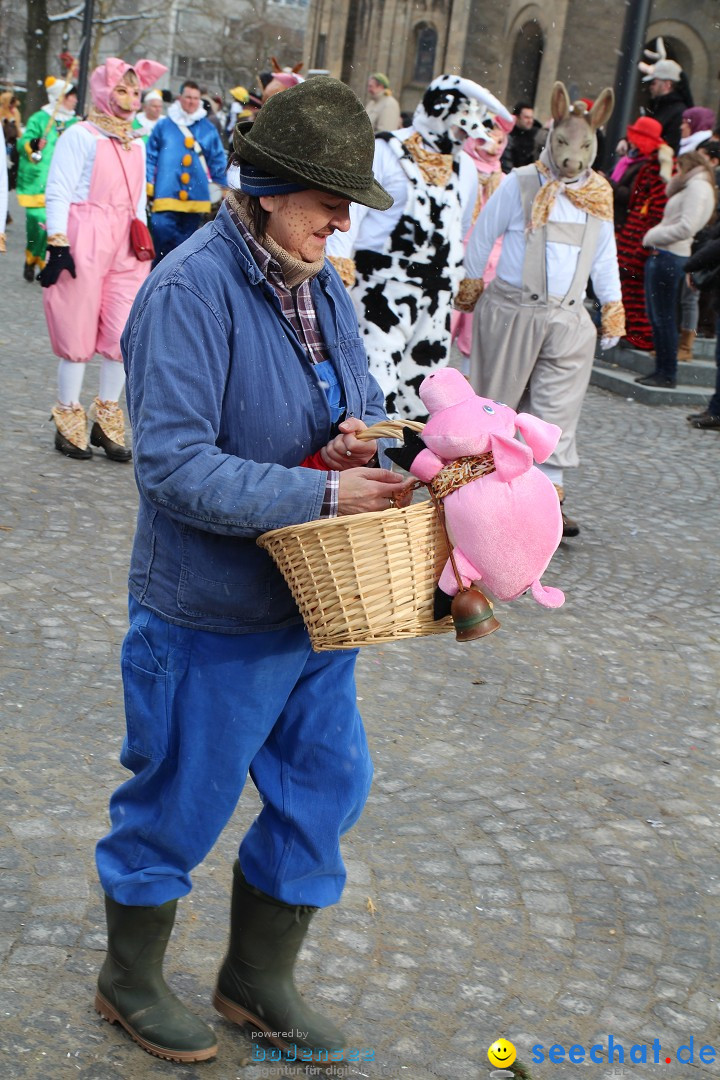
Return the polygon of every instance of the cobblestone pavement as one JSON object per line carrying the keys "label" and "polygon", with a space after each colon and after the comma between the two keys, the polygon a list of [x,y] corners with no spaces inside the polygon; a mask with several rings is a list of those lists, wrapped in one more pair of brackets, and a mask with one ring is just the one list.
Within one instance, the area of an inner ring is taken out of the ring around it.
{"label": "cobblestone pavement", "polygon": [[[717,994],[720,863],[718,849],[719,660],[718,435],[688,429],[682,409],[646,407],[590,389],[582,423],[583,465],[567,483],[569,512],[583,523],[581,537],[563,544],[543,580],[567,590],[566,607],[549,613],[527,597],[498,609],[502,630],[487,640],[462,645],[449,636],[366,649],[359,662],[359,695],[378,772],[367,810],[345,845],[350,881],[341,905],[318,915],[302,963],[301,984],[375,1059],[351,1064],[347,1075],[391,1080],[471,1080],[510,1075],[489,1066],[486,1049],[500,1035],[512,1040],[528,1064],[534,1046],[603,1044],[602,1063],[532,1065],[533,1078],[710,1078],[719,1067],[699,1058],[701,1046],[720,1047]],[[193,894],[182,903],[167,965],[171,983],[219,1033],[219,1059],[201,1066],[175,1066],[152,1059],[94,1013],[91,998],[104,941],[102,899],[94,872],[93,843],[105,829],[107,798],[123,774],[117,760],[123,724],[118,652],[125,623],[125,578],[136,502],[132,470],[97,455],[88,463],[68,461],[54,451],[49,416],[56,365],[47,343],[39,286],[21,281],[23,216],[16,207],[7,256],[0,258],[3,311],[0,339],[4,418],[0,431],[2,482],[2,832],[0,842],[0,1077],[29,1079],[146,1080],[173,1075],[245,1080],[286,1074],[255,1061],[245,1035],[214,1015],[209,998],[225,942],[232,860],[238,839],[258,808],[250,788],[217,847],[196,874]],[[648,1044],[648,1064],[629,1064],[630,1047]],[[624,1047],[625,1061],[606,1062],[609,1037]],[[692,1043],[693,1064],[677,1064],[675,1051]],[[88,403],[97,389],[97,368],[85,379]],[[653,1040],[663,1048],[653,1064]]]}

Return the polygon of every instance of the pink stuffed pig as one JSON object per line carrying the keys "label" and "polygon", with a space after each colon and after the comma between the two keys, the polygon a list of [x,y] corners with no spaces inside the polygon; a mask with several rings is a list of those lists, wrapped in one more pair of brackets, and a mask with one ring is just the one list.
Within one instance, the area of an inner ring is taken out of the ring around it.
{"label": "pink stuffed pig", "polygon": [[[536,602],[550,609],[564,604],[564,592],[544,586],[539,581],[562,537],[562,518],[557,492],[549,479],[532,462],[545,462],[554,449],[562,432],[559,427],[476,395],[465,377],[456,369],[444,368],[424,378],[418,393],[431,416],[420,438],[415,437],[413,446],[389,454],[428,484],[449,464],[457,459],[492,453],[495,471],[481,475],[445,495],[443,503],[456,566],[465,587],[478,580],[500,601],[511,601],[530,589]],[[460,590],[449,559],[440,577],[439,589],[450,597]],[[515,438],[516,431],[522,435],[524,443]]]}

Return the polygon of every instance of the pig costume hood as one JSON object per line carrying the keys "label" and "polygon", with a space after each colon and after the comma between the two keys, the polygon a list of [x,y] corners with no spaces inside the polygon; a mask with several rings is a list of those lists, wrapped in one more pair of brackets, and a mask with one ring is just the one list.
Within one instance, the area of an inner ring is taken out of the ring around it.
{"label": "pig costume hood", "polygon": [[141,91],[147,89],[168,70],[166,66],[152,60],[144,59],[138,61],[134,64],[130,64],[117,57],[110,57],[101,65],[94,69],[90,78],[90,88],[91,98],[95,109],[107,116],[114,116],[110,103],[110,96],[113,90],[123,78],[128,70],[133,70],[137,77]]}

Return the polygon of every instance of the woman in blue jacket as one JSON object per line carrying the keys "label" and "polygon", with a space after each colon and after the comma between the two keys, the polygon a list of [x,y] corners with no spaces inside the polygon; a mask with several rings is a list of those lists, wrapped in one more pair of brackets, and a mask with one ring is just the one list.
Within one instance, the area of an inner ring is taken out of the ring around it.
{"label": "woman in blue jacket", "polygon": [[191,890],[191,871],[204,859],[234,811],[249,770],[264,807],[242,841],[234,869],[230,943],[213,1002],[225,1017],[268,1033],[283,1050],[312,1059],[319,1049],[340,1051],[346,1044],[342,1031],[307,1006],[293,985],[294,962],[315,909],[338,901],[346,878],[338,840],[360,816],[373,772],[354,691],[355,652],[314,653],[288,587],[255,537],[270,529],[330,516],[386,509],[405,494],[404,484],[389,471],[370,467],[376,446],[356,439],[357,430],[384,417],[383,394],[370,374],[352,305],[324,251],[327,235],[348,228],[351,200],[382,210],[393,202],[372,176],[373,134],[362,104],[345,85],[319,76],[270,99],[253,125],[239,125],[234,136],[242,189],[229,197],[214,222],[164,259],[138,295],[122,340],[140,505],[130,571],[130,626],[122,651],[127,734],[120,760],[134,774],[111,796],[111,832],[98,843],[97,863],[106,898],[109,944],[94,1003],[103,1017],[121,1024],[145,1050],[173,1061],[192,1062],[215,1056],[215,1034],[170,993],[162,978],[162,962],[179,898]]}

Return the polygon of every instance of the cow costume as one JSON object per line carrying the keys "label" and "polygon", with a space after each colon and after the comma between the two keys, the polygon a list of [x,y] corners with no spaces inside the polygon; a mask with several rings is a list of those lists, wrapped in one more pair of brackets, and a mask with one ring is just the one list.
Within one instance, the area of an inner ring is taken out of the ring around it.
{"label": "cow costume", "polygon": [[478,187],[476,170],[467,155],[459,154],[465,137],[483,138],[486,130],[483,122],[493,114],[511,120],[510,114],[496,98],[477,83],[457,76],[443,75],[431,82],[414,114],[412,127],[377,134],[373,172],[394,198],[394,207],[382,214],[358,205],[352,206],[350,231],[332,235],[327,244],[328,254],[351,291],[372,372],[384,391],[389,415],[423,420],[428,414],[417,393],[421,383],[431,370],[448,364],[450,349],[450,319],[453,301],[462,287],[463,239],[470,225]]}

